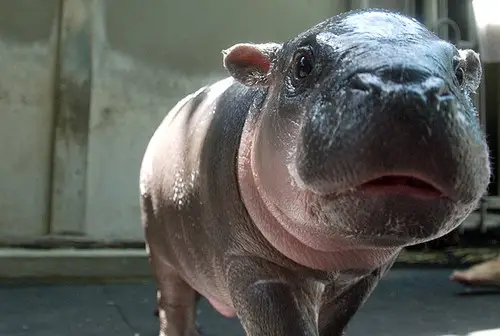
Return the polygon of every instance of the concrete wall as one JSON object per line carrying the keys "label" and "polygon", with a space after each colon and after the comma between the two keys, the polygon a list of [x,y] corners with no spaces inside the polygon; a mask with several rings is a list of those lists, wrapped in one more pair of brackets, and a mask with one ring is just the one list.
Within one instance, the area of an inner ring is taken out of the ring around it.
{"label": "concrete wall", "polygon": [[56,60],[58,0],[31,1],[27,0],[0,0],[0,237],[20,235],[39,235],[47,233],[49,222],[50,183],[51,163],[55,60]]}

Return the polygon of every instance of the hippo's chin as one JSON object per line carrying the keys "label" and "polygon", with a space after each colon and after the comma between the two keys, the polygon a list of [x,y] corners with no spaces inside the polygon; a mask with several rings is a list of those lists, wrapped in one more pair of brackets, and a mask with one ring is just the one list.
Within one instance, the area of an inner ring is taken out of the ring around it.
{"label": "hippo's chin", "polygon": [[403,186],[368,186],[334,197],[320,197],[314,211],[319,215],[321,213],[325,235],[339,235],[349,239],[360,245],[377,247],[404,246],[421,243],[441,236],[455,228],[473,207],[458,204],[437,191]]}
{"label": "hippo's chin", "polygon": [[[451,179],[443,179],[431,171],[426,174],[417,171],[403,170],[389,172],[369,173],[356,178],[352,176],[349,180],[329,181],[326,177],[323,184],[308,185],[295,174],[290,174],[290,178],[294,181],[292,189],[288,191],[291,195],[286,202],[279,204],[280,212],[285,214],[289,219],[279,220],[285,228],[305,245],[320,251],[331,251],[339,249],[339,240],[344,248],[393,248],[407,246],[429,241],[447,233],[457,226],[474,207],[472,203],[459,202]],[[297,211],[304,205],[303,212]]]}

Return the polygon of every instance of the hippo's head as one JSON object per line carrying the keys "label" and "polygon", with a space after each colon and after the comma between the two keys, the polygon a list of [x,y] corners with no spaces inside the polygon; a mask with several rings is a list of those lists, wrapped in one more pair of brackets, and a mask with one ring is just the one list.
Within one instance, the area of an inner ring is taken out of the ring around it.
{"label": "hippo's head", "polygon": [[405,246],[437,238],[455,228],[475,207],[486,190],[490,176],[488,149],[471,96],[478,87],[482,73],[478,55],[473,50],[459,50],[449,43],[440,39],[417,21],[406,16],[382,10],[365,10],[346,13],[324,21],[283,44],[237,44],[224,52],[224,66],[235,79],[248,86],[259,87],[268,92],[256,117],[251,160],[252,169],[260,194],[269,208],[278,216],[288,232],[307,245],[319,250],[328,251],[331,239],[341,237],[347,241],[374,246]]}

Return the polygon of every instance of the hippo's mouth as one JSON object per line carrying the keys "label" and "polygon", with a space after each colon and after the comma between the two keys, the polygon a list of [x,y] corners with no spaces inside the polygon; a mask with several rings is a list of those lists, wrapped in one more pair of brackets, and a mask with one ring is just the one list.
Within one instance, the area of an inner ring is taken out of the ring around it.
{"label": "hippo's mouth", "polygon": [[445,195],[441,189],[433,183],[415,176],[405,175],[384,175],[365,182],[360,185],[356,190],[366,193],[377,195],[397,194],[418,197],[444,197]]}

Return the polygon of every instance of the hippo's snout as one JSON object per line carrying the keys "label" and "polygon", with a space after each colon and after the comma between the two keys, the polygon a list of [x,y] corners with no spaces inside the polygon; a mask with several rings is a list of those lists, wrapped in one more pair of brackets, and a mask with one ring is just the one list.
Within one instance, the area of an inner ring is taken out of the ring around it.
{"label": "hippo's snout", "polygon": [[[416,81],[405,83],[400,83],[402,76],[399,78],[393,78],[387,79],[374,73],[359,73],[350,78],[348,86],[351,90],[361,92],[372,96],[372,98],[380,98],[380,96],[400,95],[404,95],[407,100],[413,100],[417,103],[422,104],[429,104],[430,107],[437,107],[445,101],[447,102],[455,100],[453,95],[452,95],[448,85],[445,80],[435,76],[430,76],[422,81]],[[418,78],[423,76],[413,75]]]}

